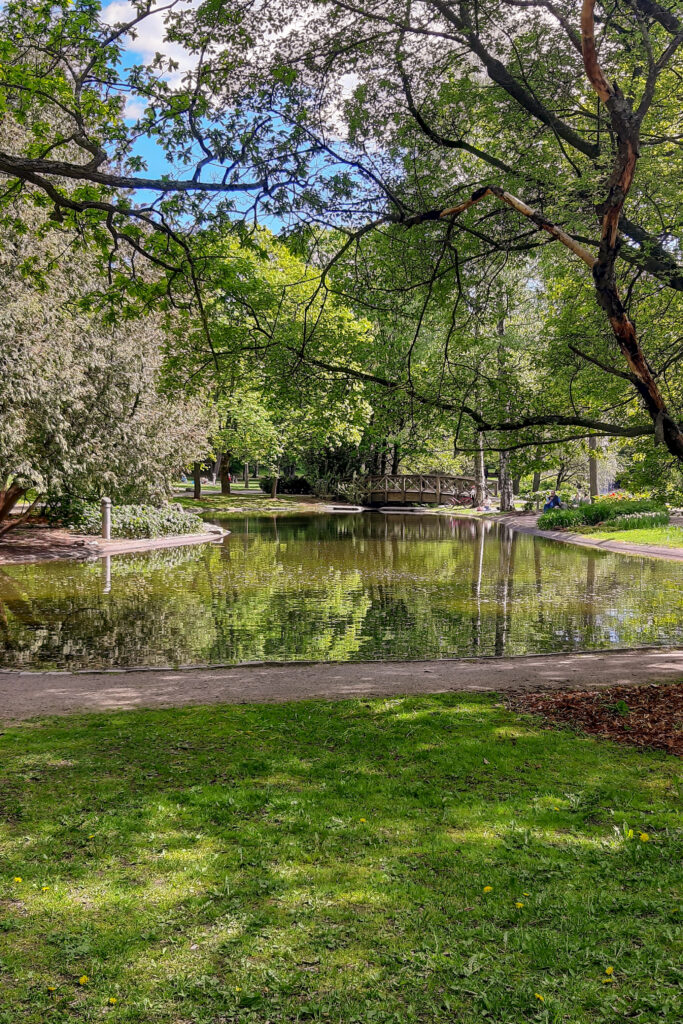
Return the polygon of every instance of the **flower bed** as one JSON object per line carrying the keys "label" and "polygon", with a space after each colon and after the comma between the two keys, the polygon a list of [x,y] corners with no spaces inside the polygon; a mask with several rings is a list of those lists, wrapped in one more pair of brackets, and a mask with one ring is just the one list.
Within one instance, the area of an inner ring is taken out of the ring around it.
{"label": "flower bed", "polygon": [[669,516],[667,512],[661,511],[658,512],[637,512],[611,519],[606,522],[595,525],[580,527],[577,531],[583,534],[589,534],[606,530],[614,531],[631,530],[669,525]]}
{"label": "flower bed", "polygon": [[632,516],[645,514],[659,516],[656,521],[632,520],[633,524],[614,528],[619,529],[635,528],[646,525],[665,525],[668,521],[668,513],[661,503],[651,499],[615,499],[609,498],[599,500],[590,505],[583,505],[573,509],[554,509],[541,515],[538,520],[538,528],[545,530],[564,528],[590,526],[607,523],[612,527],[613,523],[621,521],[630,524]]}

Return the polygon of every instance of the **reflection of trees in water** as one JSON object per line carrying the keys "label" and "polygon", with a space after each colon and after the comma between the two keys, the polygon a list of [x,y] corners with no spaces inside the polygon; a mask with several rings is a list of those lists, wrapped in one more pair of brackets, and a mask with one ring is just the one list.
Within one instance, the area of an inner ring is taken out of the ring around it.
{"label": "reflection of trees in water", "polygon": [[507,636],[510,628],[512,598],[514,574],[514,559],[515,545],[518,534],[507,528],[499,539],[499,554],[498,599],[496,608],[494,652],[495,656],[501,656],[505,653]]}
{"label": "reflection of trees in water", "polygon": [[118,664],[122,665],[293,659],[336,660],[510,654],[680,640],[683,636],[683,566],[587,551],[514,533],[494,524],[432,516],[392,515],[267,518],[229,524],[234,533],[222,544],[111,558],[110,592],[105,594],[107,575],[102,562],[8,567],[0,576],[0,662],[5,664],[78,666]]}

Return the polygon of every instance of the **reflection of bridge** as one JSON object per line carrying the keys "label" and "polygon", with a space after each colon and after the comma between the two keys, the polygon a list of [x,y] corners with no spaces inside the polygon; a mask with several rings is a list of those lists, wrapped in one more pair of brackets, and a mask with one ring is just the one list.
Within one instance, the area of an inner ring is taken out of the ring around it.
{"label": "reflection of bridge", "polygon": [[[428,474],[388,474],[367,477],[359,482],[363,490],[361,500],[367,505],[414,504],[436,504],[467,505],[471,503],[469,495],[476,480],[472,477],[432,473]],[[492,493],[497,493],[497,481],[487,480],[487,488]]]}

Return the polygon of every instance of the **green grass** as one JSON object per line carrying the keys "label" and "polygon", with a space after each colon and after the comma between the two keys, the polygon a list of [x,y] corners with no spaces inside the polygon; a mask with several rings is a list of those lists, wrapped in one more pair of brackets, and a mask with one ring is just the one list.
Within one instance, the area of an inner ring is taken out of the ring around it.
{"label": "green grass", "polygon": [[683,528],[676,526],[662,526],[656,527],[629,530],[613,531],[607,529],[591,530],[589,534],[591,538],[602,540],[617,540],[635,544],[643,544],[666,547],[683,548]]}
{"label": "green grass", "polygon": [[187,496],[180,496],[175,499],[185,508],[206,517],[227,515],[238,519],[247,515],[272,514],[323,512],[327,511],[325,505],[312,497],[284,496],[273,499],[254,487],[250,493],[225,495],[219,494],[204,495],[201,499],[197,500]]}
{"label": "green grass", "polygon": [[407,1024],[439,1022],[672,1022],[681,1020],[680,935],[680,763],[671,757],[538,728],[532,720],[514,716],[488,695],[446,695],[429,698],[218,707],[93,715],[22,724],[0,734],[0,1023],[97,1021],[178,1024],[316,1022]]}

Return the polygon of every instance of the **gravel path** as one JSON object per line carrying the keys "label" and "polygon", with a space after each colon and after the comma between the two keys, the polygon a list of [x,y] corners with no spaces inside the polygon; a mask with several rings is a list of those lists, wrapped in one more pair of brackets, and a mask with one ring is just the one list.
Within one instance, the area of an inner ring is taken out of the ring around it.
{"label": "gravel path", "polygon": [[0,719],[11,720],[51,714],[65,715],[73,712],[209,704],[257,702],[281,702],[314,698],[335,699],[397,694],[424,694],[448,691],[529,692],[545,689],[584,689],[683,680],[683,650],[650,649],[635,651],[522,657],[515,658],[389,663],[260,665],[231,668],[164,669],[70,673],[39,673],[0,671]]}

